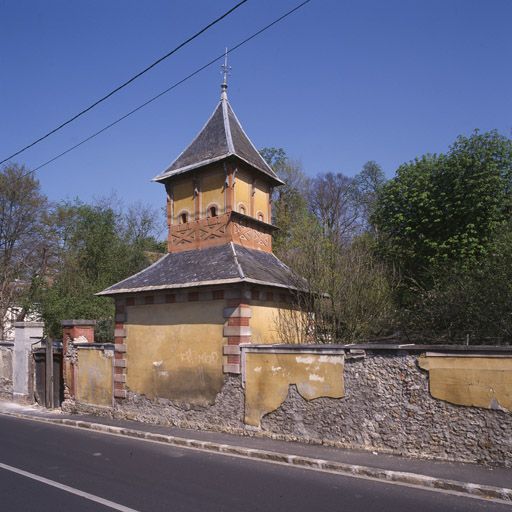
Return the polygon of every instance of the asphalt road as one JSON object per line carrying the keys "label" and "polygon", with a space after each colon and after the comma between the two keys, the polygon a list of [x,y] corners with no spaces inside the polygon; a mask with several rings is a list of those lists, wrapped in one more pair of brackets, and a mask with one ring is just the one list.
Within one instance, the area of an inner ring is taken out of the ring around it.
{"label": "asphalt road", "polygon": [[[348,511],[352,512],[445,511],[512,511],[510,506],[443,493],[314,471],[170,446],[76,429],[0,416],[0,510],[4,512],[113,511],[192,511],[196,512],[219,511],[291,511],[295,512]],[[100,500],[109,500],[110,504],[102,504]]]}

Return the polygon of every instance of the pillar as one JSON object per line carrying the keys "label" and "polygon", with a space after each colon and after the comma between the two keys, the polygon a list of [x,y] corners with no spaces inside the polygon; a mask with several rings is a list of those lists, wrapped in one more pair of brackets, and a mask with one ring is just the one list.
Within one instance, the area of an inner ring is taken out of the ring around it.
{"label": "pillar", "polygon": [[13,368],[13,400],[32,403],[34,398],[33,385],[33,372],[32,345],[41,340],[43,336],[44,322],[15,322],[14,325],[15,330]]}
{"label": "pillar", "polygon": [[60,322],[63,329],[62,344],[63,342],[63,367],[64,399],[74,399],[76,392],[76,356],[70,344],[77,341],[81,341],[89,343],[94,343],[94,328],[96,324],[96,320],[87,320],[81,319],[77,320],[64,320]]}

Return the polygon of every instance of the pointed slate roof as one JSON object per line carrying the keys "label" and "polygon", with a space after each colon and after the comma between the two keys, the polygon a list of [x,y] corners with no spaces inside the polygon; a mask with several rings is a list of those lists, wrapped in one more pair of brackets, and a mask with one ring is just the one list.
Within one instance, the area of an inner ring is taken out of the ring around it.
{"label": "pointed slate roof", "polygon": [[96,294],[111,296],[111,295],[156,290],[161,290],[233,283],[251,283],[289,289],[306,289],[305,281],[293,274],[290,268],[283,263],[273,254],[243,247],[232,243],[198,250],[193,250],[176,253],[170,253],[164,256],[155,263],[138,273]]}
{"label": "pointed slate roof", "polygon": [[244,131],[227,99],[225,88],[222,92],[220,102],[202,129],[192,142],[164,172],[155,177],[152,181],[162,181],[168,178],[206,165],[234,155],[270,178],[279,185],[283,183],[259,153]]}

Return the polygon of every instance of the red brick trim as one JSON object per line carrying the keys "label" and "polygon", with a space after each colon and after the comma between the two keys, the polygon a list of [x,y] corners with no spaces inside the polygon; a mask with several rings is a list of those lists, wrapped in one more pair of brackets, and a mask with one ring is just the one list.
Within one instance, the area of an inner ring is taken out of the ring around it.
{"label": "red brick trim", "polygon": [[[126,306],[135,305],[135,297],[129,297],[124,300],[120,299],[116,300],[116,321],[115,326],[113,372],[113,391],[114,399],[121,399],[126,398],[127,394],[126,383],[127,368],[126,357],[127,348],[126,341],[126,331],[125,327],[126,317]],[[153,300],[153,296],[146,296],[145,301],[149,297]],[[123,321],[119,321],[122,317]]]}
{"label": "red brick trim", "polygon": [[214,300],[220,300],[224,299],[224,290],[214,290],[212,294],[213,301]]}
{"label": "red brick trim", "polygon": [[[224,311],[225,322],[223,331],[226,341],[226,347],[236,347],[243,343],[250,343],[251,339],[250,323],[251,309],[249,305],[240,299],[232,299],[226,301],[227,306]],[[224,350],[225,358],[225,363],[223,366],[224,373],[229,373],[240,374],[240,355],[232,348]]]}

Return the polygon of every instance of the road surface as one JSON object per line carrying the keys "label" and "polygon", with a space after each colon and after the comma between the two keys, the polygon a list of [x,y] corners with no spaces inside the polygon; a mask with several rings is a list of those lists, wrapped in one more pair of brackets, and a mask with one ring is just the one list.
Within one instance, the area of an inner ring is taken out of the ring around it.
{"label": "road surface", "polygon": [[439,492],[351,477],[181,448],[155,443],[14,418],[0,415],[0,511],[5,512],[67,512],[106,511],[171,512],[190,511],[197,512],[220,511],[238,512],[271,511],[315,512],[330,511],[370,512],[425,511],[461,512],[484,511],[512,511],[511,506]]}

